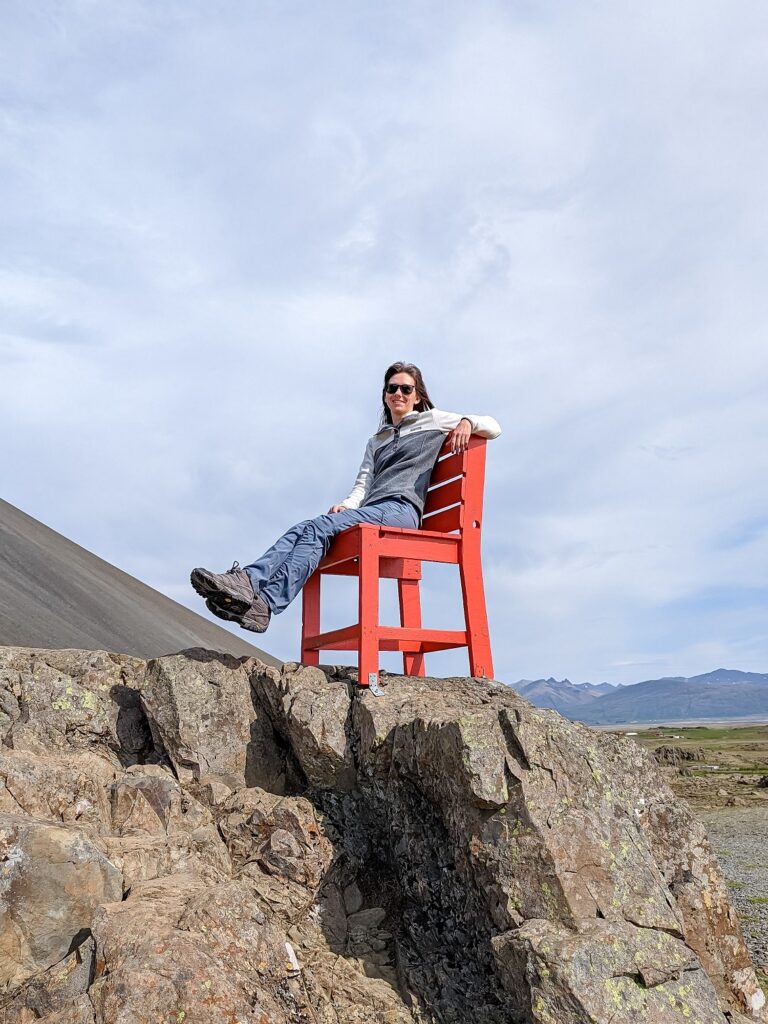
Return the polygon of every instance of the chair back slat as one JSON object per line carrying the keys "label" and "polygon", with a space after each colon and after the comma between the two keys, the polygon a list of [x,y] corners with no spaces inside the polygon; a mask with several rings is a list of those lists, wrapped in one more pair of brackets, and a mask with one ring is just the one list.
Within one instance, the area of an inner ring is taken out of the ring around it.
{"label": "chair back slat", "polygon": [[421,525],[421,529],[449,533],[457,531],[463,533],[468,528],[479,533],[481,523],[486,439],[474,436],[470,438],[467,450],[462,453],[452,454],[449,440],[444,443],[432,472]]}
{"label": "chair back slat", "polygon": [[454,505],[453,507],[440,511],[429,516],[424,517],[421,525],[422,529],[450,533],[461,529],[463,525],[464,510],[462,505]]}
{"label": "chair back slat", "polygon": [[444,458],[445,446],[441,451],[439,458],[432,472],[430,480],[430,487],[447,481],[464,473],[464,454],[449,455]]}
{"label": "chair back slat", "polygon": [[430,489],[427,495],[424,510],[425,515],[433,513],[463,501],[465,489],[465,478],[462,476],[444,485]]}

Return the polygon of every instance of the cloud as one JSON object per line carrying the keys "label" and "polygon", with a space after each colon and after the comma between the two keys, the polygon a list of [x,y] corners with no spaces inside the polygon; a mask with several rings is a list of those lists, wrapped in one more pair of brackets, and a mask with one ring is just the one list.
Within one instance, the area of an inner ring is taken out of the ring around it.
{"label": "cloud", "polygon": [[[710,643],[737,667],[758,668],[768,655],[755,598],[765,583],[765,532],[749,526],[766,517],[765,205],[763,195],[768,148],[762,126],[768,80],[759,42],[768,26],[764,9],[685,0],[677,4],[403,5],[379,7],[146,3],[47,3],[3,12],[3,196],[0,202],[0,359],[4,497],[194,608],[185,580],[191,565],[249,560],[293,522],[323,510],[346,493],[377,417],[381,371],[395,357],[419,362],[439,407],[496,415],[505,431],[489,448],[484,560],[497,672],[504,679],[551,674],[633,681],[633,661],[658,661],[662,673],[687,675],[712,668]],[[296,656],[298,608],[293,607],[271,630],[276,655]],[[461,614],[439,574],[427,588],[436,626]],[[340,590],[328,609],[332,618],[353,613]],[[463,654],[434,659],[446,671],[463,671]],[[739,584],[739,598],[726,601],[719,588]]]}

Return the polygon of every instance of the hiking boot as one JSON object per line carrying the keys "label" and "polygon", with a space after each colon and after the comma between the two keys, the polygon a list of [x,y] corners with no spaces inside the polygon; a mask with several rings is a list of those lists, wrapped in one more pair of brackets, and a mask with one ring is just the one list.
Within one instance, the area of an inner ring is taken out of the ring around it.
{"label": "hiking boot", "polygon": [[196,592],[205,599],[212,599],[219,605],[243,614],[250,608],[254,600],[254,591],[248,575],[235,560],[231,569],[219,574],[211,572],[203,568],[197,568],[192,571],[190,581]]}
{"label": "hiking boot", "polygon": [[244,613],[238,613],[226,607],[216,604],[214,600],[210,598],[206,600],[207,609],[221,619],[237,622],[243,628],[258,633],[266,632],[271,616],[271,611],[265,601],[259,595],[255,595],[252,606]]}

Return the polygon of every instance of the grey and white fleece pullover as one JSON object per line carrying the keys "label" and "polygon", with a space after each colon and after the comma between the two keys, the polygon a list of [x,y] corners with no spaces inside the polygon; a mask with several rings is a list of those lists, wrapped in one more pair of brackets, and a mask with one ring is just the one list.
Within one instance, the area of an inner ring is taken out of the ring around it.
{"label": "grey and white fleece pullover", "polygon": [[359,508],[387,498],[401,497],[413,504],[421,516],[431,473],[446,435],[457,426],[461,419],[467,419],[471,423],[473,433],[490,439],[498,437],[501,432],[499,424],[493,417],[452,413],[432,408],[423,412],[415,411],[403,417],[398,426],[386,423],[379,432],[370,438],[352,492],[340,503],[347,509]]}

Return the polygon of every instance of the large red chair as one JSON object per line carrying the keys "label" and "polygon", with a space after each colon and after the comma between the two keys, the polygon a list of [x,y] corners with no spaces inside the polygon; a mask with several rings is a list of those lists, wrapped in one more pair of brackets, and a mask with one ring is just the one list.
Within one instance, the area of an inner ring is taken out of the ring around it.
{"label": "large red chair", "polygon": [[[467,647],[471,676],[492,678],[493,668],[481,566],[481,534],[486,446],[486,439],[472,435],[466,452],[451,454],[448,442],[443,446],[431,476],[421,530],[361,524],[339,534],[303,589],[302,663],[318,665],[320,650],[358,650],[359,683],[379,694],[379,650],[402,651],[405,675],[425,676],[424,654],[440,650]],[[422,561],[459,564],[465,621],[464,630],[422,629],[419,585]],[[325,633],[320,633],[320,599],[321,579],[324,574],[357,576],[359,580],[359,619],[356,624]],[[397,578],[401,626],[396,627],[379,625],[379,578]]]}

